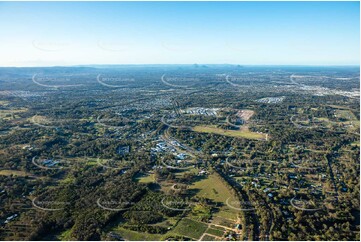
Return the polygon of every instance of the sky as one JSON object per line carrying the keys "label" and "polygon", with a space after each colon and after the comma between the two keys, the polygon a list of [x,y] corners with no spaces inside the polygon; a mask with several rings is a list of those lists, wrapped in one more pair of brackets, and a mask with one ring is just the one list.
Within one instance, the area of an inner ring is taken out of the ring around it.
{"label": "sky", "polygon": [[359,2],[0,2],[0,66],[39,66],[105,64],[237,64],[245,65],[360,65],[360,9]]}

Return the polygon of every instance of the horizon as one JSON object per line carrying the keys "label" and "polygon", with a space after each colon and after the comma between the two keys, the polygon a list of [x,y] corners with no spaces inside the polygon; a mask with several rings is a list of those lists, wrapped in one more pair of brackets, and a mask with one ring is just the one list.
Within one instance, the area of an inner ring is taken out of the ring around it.
{"label": "horizon", "polygon": [[360,28],[359,21],[360,15],[359,2],[1,2],[0,7],[0,26],[3,30],[0,48],[0,67],[36,67],[98,65],[190,65],[196,63],[209,63],[204,65],[225,64],[255,66],[360,66]]}
{"label": "horizon", "polygon": [[315,65],[300,65],[296,64],[292,65],[282,64],[254,64],[256,65],[248,64],[233,64],[223,63],[215,64],[199,63],[187,64],[179,63],[169,64],[165,63],[153,64],[151,63],[129,64],[123,63],[125,64],[85,64],[71,65],[67,65],[33,66],[0,66],[0,68],[63,68],[67,67],[71,68],[78,67],[92,67],[94,68],[98,66],[100,67],[105,66],[111,66],[109,67],[116,66],[193,66],[197,65],[204,66],[229,66],[252,67],[356,67],[360,68],[360,64],[354,64],[336,65],[338,64],[332,65],[321,65],[323,64]]}

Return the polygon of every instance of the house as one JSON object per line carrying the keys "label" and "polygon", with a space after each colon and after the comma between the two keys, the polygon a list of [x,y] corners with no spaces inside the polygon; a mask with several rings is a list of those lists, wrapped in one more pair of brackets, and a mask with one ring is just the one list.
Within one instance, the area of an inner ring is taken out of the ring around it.
{"label": "house", "polygon": [[4,223],[8,223],[14,219],[18,216],[18,214],[14,214],[14,215],[7,217],[7,218]]}
{"label": "house", "polygon": [[122,155],[128,154],[130,151],[130,146],[119,146],[117,149],[117,154]]}
{"label": "house", "polygon": [[172,145],[179,146],[180,146],[180,143],[176,141],[172,141],[170,142]]}
{"label": "house", "polygon": [[207,174],[207,171],[203,170],[202,170],[200,171],[199,171],[198,175],[203,175]]}
{"label": "house", "polygon": [[33,148],[31,145],[26,145],[22,147],[22,149],[26,149],[30,151],[34,149]]}
{"label": "house", "polygon": [[108,235],[109,237],[119,241],[124,241],[124,239],[118,234],[113,232],[109,232]]}
{"label": "house", "polygon": [[292,174],[291,173],[288,177],[291,179],[297,179],[297,176]]}
{"label": "house", "polygon": [[180,160],[184,160],[186,158],[186,154],[182,153],[179,154],[175,157]]}

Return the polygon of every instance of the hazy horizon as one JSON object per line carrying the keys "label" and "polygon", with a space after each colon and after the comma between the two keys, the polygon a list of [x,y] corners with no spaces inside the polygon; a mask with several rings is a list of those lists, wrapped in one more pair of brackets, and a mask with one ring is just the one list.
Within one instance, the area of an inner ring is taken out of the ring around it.
{"label": "hazy horizon", "polygon": [[252,67],[322,67],[341,67],[339,68],[346,67],[360,67],[360,65],[359,64],[331,65],[320,65],[322,64],[316,65],[318,64],[312,65],[301,65],[295,64],[293,65],[281,64],[235,64],[221,63],[217,64],[201,63],[195,63],[191,64],[185,63],[175,63],[171,64],[163,63],[154,64],[150,63],[142,63],[136,64],[128,63],[130,64],[125,63],[123,64],[82,64],[70,65],[66,65],[32,66],[0,66],[0,68],[43,68],[70,67],[95,67],[100,66],[98,67],[109,66],[109,67],[116,66],[192,66],[196,65],[209,67],[207,66],[229,66]]}

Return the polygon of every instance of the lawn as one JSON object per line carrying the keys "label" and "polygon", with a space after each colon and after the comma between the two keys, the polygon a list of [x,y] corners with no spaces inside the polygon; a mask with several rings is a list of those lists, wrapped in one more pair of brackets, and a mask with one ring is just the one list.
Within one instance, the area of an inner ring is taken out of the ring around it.
{"label": "lawn", "polygon": [[199,125],[201,126],[197,126],[193,127],[193,131],[203,133],[210,133],[227,136],[232,137],[242,138],[251,139],[255,139],[257,140],[262,139],[266,139],[266,134],[263,134],[249,131],[248,129],[234,130],[225,130],[221,128],[218,128],[214,126],[205,126]]}

